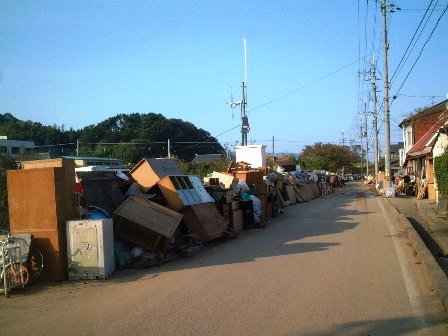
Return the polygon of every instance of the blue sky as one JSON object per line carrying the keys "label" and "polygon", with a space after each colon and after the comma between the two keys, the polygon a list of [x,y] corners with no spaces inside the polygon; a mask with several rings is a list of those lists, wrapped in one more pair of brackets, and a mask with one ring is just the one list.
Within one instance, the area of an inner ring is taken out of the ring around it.
{"label": "blue sky", "polygon": [[[243,37],[247,37],[247,65],[248,113],[250,125],[249,142],[267,145],[270,152],[272,135],[276,139],[275,152],[299,153],[303,146],[319,141],[342,144],[342,131],[347,144],[350,140],[359,143],[359,118],[371,86],[362,72],[367,68],[373,50],[378,60],[378,101],[383,99],[383,65],[381,15],[378,0],[311,1],[288,0],[270,1],[169,1],[165,0],[137,1],[31,1],[1,0],[0,5],[0,113],[10,113],[20,119],[77,129],[100,122],[119,113],[159,113],[168,118],[180,118],[208,131],[221,142],[230,146],[241,140],[239,108],[232,111],[224,101],[241,99],[241,83],[244,78],[244,58]],[[444,100],[448,91],[447,79],[448,71],[448,13],[441,20],[391,107],[391,142],[401,141],[401,134],[396,124],[416,108]],[[388,14],[389,30],[389,79],[395,71],[430,1],[416,0],[396,0],[395,4],[403,10]],[[402,71],[391,86],[391,95],[395,94],[408,73],[448,2],[439,0],[434,11]],[[384,133],[380,130],[380,144],[384,146]]]}

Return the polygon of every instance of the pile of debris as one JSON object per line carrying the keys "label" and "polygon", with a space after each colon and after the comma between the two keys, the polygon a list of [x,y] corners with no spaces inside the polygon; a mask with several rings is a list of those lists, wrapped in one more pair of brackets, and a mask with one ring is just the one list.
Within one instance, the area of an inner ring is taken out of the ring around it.
{"label": "pile of debris", "polygon": [[75,169],[73,160],[64,158],[23,162],[20,170],[8,172],[8,189],[10,225],[12,234],[25,233],[33,235],[36,246],[46,255],[46,267],[43,278],[47,280],[106,278],[117,268],[139,268],[155,266],[179,256],[190,256],[201,250],[202,245],[214,240],[238,235],[242,230],[263,227],[269,218],[276,217],[281,209],[291,204],[309,201],[322,195],[322,185],[317,174],[282,170],[252,169],[248,163],[242,162],[232,163],[226,172],[214,172],[202,180],[197,176],[185,174],[174,160],[144,158],[130,170],[88,169]]}

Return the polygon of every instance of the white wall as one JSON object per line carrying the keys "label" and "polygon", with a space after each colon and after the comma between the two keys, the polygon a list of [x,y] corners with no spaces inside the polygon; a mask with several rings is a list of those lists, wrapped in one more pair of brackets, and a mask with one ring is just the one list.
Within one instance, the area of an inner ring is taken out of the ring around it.
{"label": "white wall", "polygon": [[250,145],[246,146],[235,146],[236,152],[236,162],[240,162],[243,161],[251,164],[251,168],[258,168],[266,166],[266,156],[265,152],[266,146],[264,145]]}

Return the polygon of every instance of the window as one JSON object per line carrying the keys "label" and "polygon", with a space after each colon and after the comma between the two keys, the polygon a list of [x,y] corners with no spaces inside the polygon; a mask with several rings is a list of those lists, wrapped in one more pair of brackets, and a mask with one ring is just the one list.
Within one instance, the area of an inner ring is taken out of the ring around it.
{"label": "window", "polygon": [[7,147],[5,146],[0,146],[0,153],[3,154],[7,154]]}
{"label": "window", "polygon": [[414,145],[412,143],[412,132],[410,131],[409,130],[406,134],[406,146],[410,146]]}
{"label": "window", "polygon": [[20,154],[20,147],[11,147],[11,154],[16,155],[16,154]]}

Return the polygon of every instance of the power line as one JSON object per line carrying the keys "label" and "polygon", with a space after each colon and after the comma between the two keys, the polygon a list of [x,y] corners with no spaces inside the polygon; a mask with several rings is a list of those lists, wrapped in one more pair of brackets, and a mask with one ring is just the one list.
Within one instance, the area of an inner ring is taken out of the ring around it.
{"label": "power line", "polygon": [[338,69],[320,78],[302,86],[298,88],[292,90],[278,97],[267,102],[257,106],[247,111],[248,112],[250,112],[277,101],[280,100],[285,97],[305,88],[314,84],[335,74],[341,71],[366,58],[366,56],[364,56],[364,57]]}
{"label": "power line", "polygon": [[[427,14],[433,2],[433,0],[431,0],[420,22],[405,51],[398,65],[391,78],[391,83],[393,83],[396,78],[401,70],[400,66],[406,62],[409,56],[409,54],[407,58],[406,56],[406,61],[403,63],[404,60],[406,55],[414,40]],[[417,42],[421,34],[421,31],[419,35],[419,36],[415,42]]]}
{"label": "power line", "polygon": [[413,70],[416,64],[420,58],[422,54],[424,49],[431,38],[439,23],[442,18],[448,9],[448,4],[447,4],[444,10],[438,19],[435,25],[428,38],[421,49],[421,50],[417,58],[409,71],[406,76],[395,95],[396,97],[400,91],[407,80],[410,74]]}

